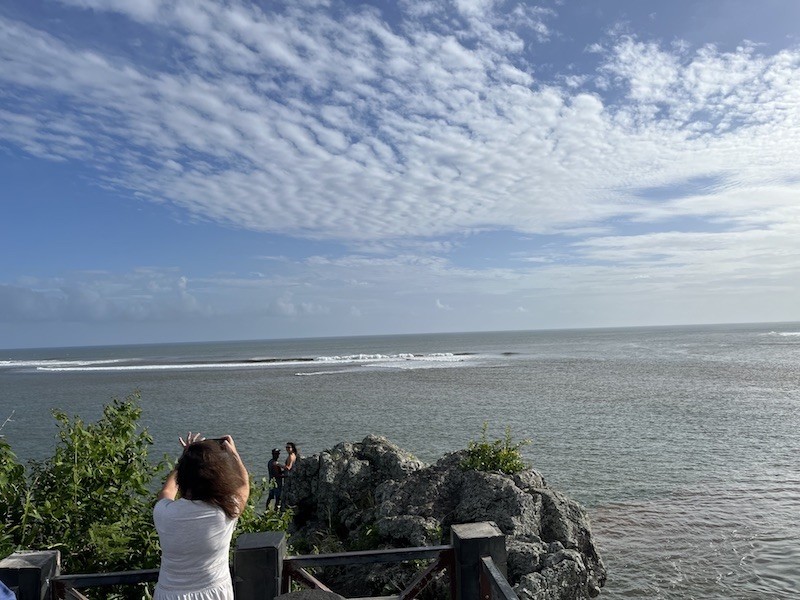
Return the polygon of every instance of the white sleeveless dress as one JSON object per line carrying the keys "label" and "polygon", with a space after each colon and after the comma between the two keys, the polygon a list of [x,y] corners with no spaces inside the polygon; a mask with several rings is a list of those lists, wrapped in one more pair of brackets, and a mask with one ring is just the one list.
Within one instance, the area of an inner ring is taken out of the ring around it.
{"label": "white sleeveless dress", "polygon": [[237,520],[228,518],[221,508],[202,501],[160,499],[156,504],[153,513],[162,551],[162,556],[158,582],[155,589],[154,600],[233,600],[233,590],[229,565],[230,542]]}

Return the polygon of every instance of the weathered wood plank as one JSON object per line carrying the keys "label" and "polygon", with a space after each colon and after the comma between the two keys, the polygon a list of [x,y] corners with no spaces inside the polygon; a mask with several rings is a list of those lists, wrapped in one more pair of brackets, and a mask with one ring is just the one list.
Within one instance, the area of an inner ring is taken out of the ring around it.
{"label": "weathered wood plank", "polygon": [[82,574],[70,574],[60,575],[52,578],[51,581],[62,584],[66,587],[72,587],[78,589],[82,589],[92,587],[102,587],[114,585],[128,585],[149,582],[154,582],[158,580],[159,569],[144,569],[146,570],[126,571],[122,572]]}
{"label": "weathered wood plank", "polygon": [[483,589],[485,589],[484,581],[490,589],[490,596],[492,600],[520,600],[513,589],[501,572],[497,567],[491,557],[481,557],[482,568],[481,579],[482,597],[484,594]]}
{"label": "weathered wood plank", "polygon": [[327,592],[332,592],[332,590],[306,570],[301,568],[292,568],[289,575],[296,581],[303,583],[315,589],[318,589]]}
{"label": "weathered wood plank", "polygon": [[409,600],[418,596],[420,592],[424,589],[437,573],[443,570],[446,566],[448,561],[441,553],[438,558],[426,569],[418,573],[410,583],[398,596],[398,600]]}
{"label": "weathered wood plank", "polygon": [[64,600],[89,600],[86,596],[82,594],[77,590],[71,587],[67,587],[64,592]]}
{"label": "weathered wood plank", "polygon": [[400,562],[409,560],[436,559],[440,553],[452,550],[452,546],[451,545],[436,546],[396,549],[389,549],[365,551],[312,555],[305,555],[286,557],[283,562],[299,567],[317,567],[362,564],[370,564]]}

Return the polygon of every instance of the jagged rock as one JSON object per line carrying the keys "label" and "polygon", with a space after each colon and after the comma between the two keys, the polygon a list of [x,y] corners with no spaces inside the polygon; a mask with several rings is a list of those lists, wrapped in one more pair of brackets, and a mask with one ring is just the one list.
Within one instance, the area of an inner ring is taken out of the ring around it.
{"label": "jagged rock", "polygon": [[[447,454],[434,465],[427,466],[382,437],[369,436],[359,443],[343,443],[319,454],[299,460],[285,490],[287,502],[297,508],[291,543],[300,548],[310,540],[334,540],[343,549],[432,545],[448,542],[451,524],[493,520],[507,537],[508,578],[522,600],[583,600],[595,597],[605,583],[605,569],[594,545],[587,515],[580,505],[548,486],[540,474],[532,469],[512,475],[461,469],[464,451]],[[391,588],[400,570],[382,567],[380,571],[356,575],[349,569],[340,570],[338,585],[344,585],[349,595],[373,595]]]}

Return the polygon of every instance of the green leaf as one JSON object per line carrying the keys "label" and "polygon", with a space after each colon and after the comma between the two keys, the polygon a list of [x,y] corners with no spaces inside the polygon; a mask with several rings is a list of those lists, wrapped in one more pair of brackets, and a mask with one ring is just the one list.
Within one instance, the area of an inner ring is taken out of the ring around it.
{"label": "green leaf", "polygon": [[519,442],[514,442],[512,437],[510,428],[506,426],[504,438],[488,441],[488,422],[483,423],[480,441],[471,440],[468,445],[465,456],[461,465],[464,470],[498,471],[508,474],[512,474],[524,470],[528,466],[522,458],[520,451],[522,447],[528,445],[532,442],[526,439]]}

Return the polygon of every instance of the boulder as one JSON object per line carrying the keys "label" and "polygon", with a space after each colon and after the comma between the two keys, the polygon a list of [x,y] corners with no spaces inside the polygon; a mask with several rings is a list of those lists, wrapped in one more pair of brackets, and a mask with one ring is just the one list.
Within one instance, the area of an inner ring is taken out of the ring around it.
{"label": "boulder", "polygon": [[[549,487],[539,472],[529,469],[513,475],[462,469],[464,451],[448,454],[433,465],[426,465],[381,436],[369,436],[359,443],[343,443],[319,454],[299,459],[284,491],[287,503],[296,508],[290,543],[300,551],[335,551],[448,544],[451,524],[493,521],[506,536],[508,555],[508,579],[522,600],[581,600],[596,597],[606,581],[605,567],[595,547],[587,514],[579,504]],[[404,567],[388,568],[384,566],[366,575],[347,568],[333,575],[348,596],[393,593]]]}

